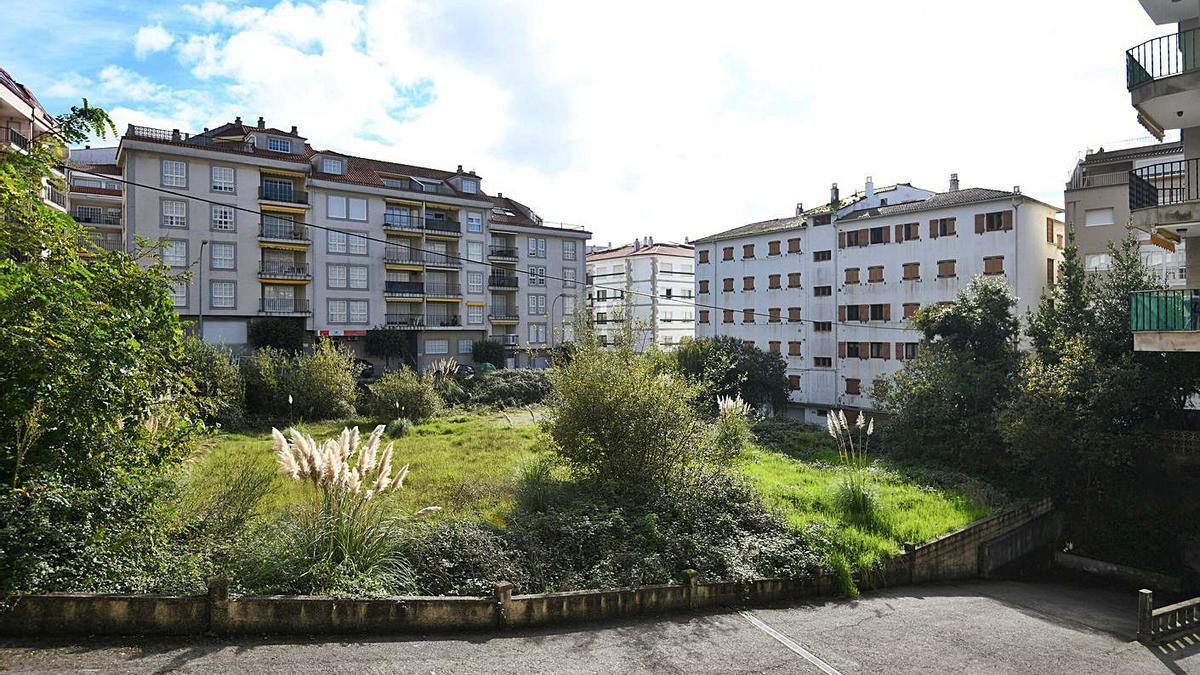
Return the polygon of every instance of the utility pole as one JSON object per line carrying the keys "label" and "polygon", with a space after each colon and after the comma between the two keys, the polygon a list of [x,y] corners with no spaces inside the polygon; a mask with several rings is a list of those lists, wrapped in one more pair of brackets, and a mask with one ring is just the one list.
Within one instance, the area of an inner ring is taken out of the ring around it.
{"label": "utility pole", "polygon": [[209,242],[206,238],[200,242],[200,248],[198,260],[199,271],[198,292],[198,315],[197,328],[200,339],[204,340],[204,312],[203,308],[204,302],[204,287],[203,283],[204,277],[204,259],[203,255],[205,247]]}

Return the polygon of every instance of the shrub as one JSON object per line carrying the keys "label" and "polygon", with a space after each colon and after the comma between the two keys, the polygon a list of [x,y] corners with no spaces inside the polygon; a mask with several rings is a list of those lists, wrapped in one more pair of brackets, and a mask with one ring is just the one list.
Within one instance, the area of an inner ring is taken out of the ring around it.
{"label": "shrub", "polygon": [[250,413],[274,420],[308,419],[312,420],[343,419],[354,415],[357,395],[357,378],[362,369],[348,349],[322,338],[311,352],[290,356],[280,350],[269,348],[259,349],[243,361],[243,375],[245,379],[247,406]]}
{"label": "shrub", "polygon": [[711,460],[719,464],[727,464],[735,460],[750,441],[750,425],[748,419],[750,413],[749,406],[739,398],[720,398],[718,402],[718,415],[713,425],[713,439],[711,443],[712,453]]}
{"label": "shrub", "polygon": [[264,347],[243,358],[241,363],[241,367],[245,388],[246,409],[249,414],[265,417],[271,419],[286,419],[292,415],[291,408],[288,402],[288,370],[292,367],[293,359],[283,351],[270,347]]}
{"label": "shrub", "polygon": [[195,336],[184,338],[185,357],[192,380],[195,384],[199,408],[205,422],[228,428],[237,428],[245,423],[245,386],[241,371],[228,349],[212,345]]}
{"label": "shrub", "polygon": [[456,359],[451,357],[437,360],[425,375],[444,403],[448,406],[463,402],[468,395],[463,385],[462,376],[459,375],[459,365]]}
{"label": "shrub", "polygon": [[247,330],[248,343],[255,349],[269,348],[281,350],[290,354],[298,353],[304,346],[307,335],[302,320],[283,317],[263,317],[252,319],[249,323]]}
{"label": "shrub", "polygon": [[375,419],[392,419],[398,416],[403,416],[414,422],[420,422],[435,416],[442,408],[442,400],[428,378],[424,378],[407,367],[384,374],[380,379],[368,386],[367,413]]}
{"label": "shrub", "polygon": [[416,527],[406,536],[402,545],[403,554],[411,567],[417,586],[422,594],[453,595],[486,595],[492,593],[496,582],[509,581],[521,589],[528,588],[528,577],[519,552],[513,550],[500,530],[486,524],[461,520],[453,520]]}
{"label": "shrub", "polygon": [[472,348],[472,358],[475,363],[479,365],[486,363],[492,364],[495,368],[499,369],[503,368],[505,364],[506,354],[505,347],[496,340],[485,340],[474,341]]}
{"label": "shrub", "polygon": [[543,402],[553,389],[548,371],[527,369],[503,369],[477,377],[471,400],[477,404],[501,407],[535,405]]}
{"label": "shrub", "polygon": [[685,340],[673,353],[673,359],[679,372],[702,384],[705,396],[704,409],[714,413],[716,397],[740,397],[753,407],[769,406],[778,409],[786,403],[789,391],[785,363],[781,355],[767,352],[731,336]]}
{"label": "shrub", "polygon": [[859,475],[848,476],[839,482],[836,487],[832,501],[840,513],[849,523],[871,530],[879,530],[883,525],[884,520],[882,516],[878,495],[862,475],[855,472]]}
{"label": "shrub", "polygon": [[392,370],[396,365],[397,361],[407,357],[415,356],[415,335],[410,331],[406,331],[394,328],[376,328],[367,332],[364,341],[364,349],[366,354],[385,359],[385,370]]}
{"label": "shrub", "polygon": [[386,434],[390,437],[397,438],[409,435],[412,431],[414,427],[413,422],[407,418],[397,418],[388,423],[386,429]]}

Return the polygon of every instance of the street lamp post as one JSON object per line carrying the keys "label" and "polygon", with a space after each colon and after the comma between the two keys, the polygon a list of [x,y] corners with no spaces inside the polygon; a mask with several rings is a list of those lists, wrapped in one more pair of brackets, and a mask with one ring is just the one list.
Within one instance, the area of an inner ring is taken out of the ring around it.
{"label": "street lamp post", "polygon": [[204,312],[203,308],[204,302],[204,288],[203,284],[204,276],[204,270],[203,255],[205,246],[209,243],[207,239],[200,242],[200,248],[198,260],[199,269],[198,308],[198,313],[197,328],[200,339],[204,340]]}
{"label": "street lamp post", "polygon": [[[554,316],[554,309],[558,299],[571,295],[564,292],[561,292],[551,300],[550,317],[553,322]],[[553,350],[554,346],[554,333],[553,328],[550,330],[549,343],[550,349]]]}

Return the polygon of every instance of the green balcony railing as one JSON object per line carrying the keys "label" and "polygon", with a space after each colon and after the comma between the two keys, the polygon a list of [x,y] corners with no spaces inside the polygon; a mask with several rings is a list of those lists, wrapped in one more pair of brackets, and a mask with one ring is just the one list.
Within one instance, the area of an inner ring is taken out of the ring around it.
{"label": "green balcony railing", "polygon": [[1130,327],[1132,332],[1187,331],[1200,330],[1200,289],[1142,290],[1130,295]]}
{"label": "green balcony railing", "polygon": [[1131,90],[1144,84],[1163,78],[1200,70],[1200,54],[1196,51],[1200,43],[1200,31],[1193,29],[1152,39],[1128,50],[1126,59],[1127,81],[1127,89]]}

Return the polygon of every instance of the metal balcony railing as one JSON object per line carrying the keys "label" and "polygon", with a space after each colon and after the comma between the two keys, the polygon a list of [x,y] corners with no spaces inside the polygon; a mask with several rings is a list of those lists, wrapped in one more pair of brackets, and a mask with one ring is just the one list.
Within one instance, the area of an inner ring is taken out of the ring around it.
{"label": "metal balcony railing", "polygon": [[66,194],[59,190],[53,186],[47,185],[42,192],[45,199],[65,209],[67,204]]}
{"label": "metal balcony railing", "polygon": [[261,223],[259,237],[265,239],[273,239],[295,241],[308,241],[310,237],[308,229],[306,226],[289,223]]}
{"label": "metal balcony railing", "polygon": [[456,327],[461,326],[461,316],[457,315],[428,315],[426,318],[426,327]]}
{"label": "metal balcony railing", "polygon": [[489,309],[489,316],[492,320],[501,321],[519,321],[519,314],[516,307],[494,306]]}
{"label": "metal balcony railing", "polygon": [[1129,172],[1129,210],[1150,208],[1200,200],[1200,158],[1159,163],[1142,167]]}
{"label": "metal balcony railing", "polygon": [[297,191],[289,187],[273,184],[265,184],[259,186],[258,194],[259,199],[280,202],[302,204],[308,204],[308,197],[306,192],[302,191]]}
{"label": "metal balcony railing", "polygon": [[425,285],[423,282],[401,281],[385,281],[385,294],[392,295],[421,295],[425,293]]}
{"label": "metal balcony railing", "polygon": [[461,285],[454,283],[435,283],[425,282],[425,294],[428,295],[448,297],[456,297],[462,295]]}
{"label": "metal balcony railing", "polygon": [[9,145],[22,149],[27,149],[30,141],[16,129],[9,127],[7,129],[6,140]]}
{"label": "metal balcony railing", "polygon": [[424,315],[417,313],[389,313],[385,315],[385,322],[387,326],[401,328],[419,328],[425,326]]}
{"label": "metal balcony railing", "polygon": [[518,259],[518,250],[514,247],[490,245],[488,254],[490,257],[501,258],[505,258]]}
{"label": "metal balcony railing", "polygon": [[516,346],[518,343],[518,336],[515,334],[495,334],[491,335],[490,334],[488,339],[499,343],[505,346]]}
{"label": "metal balcony railing", "polygon": [[423,229],[419,220],[410,216],[409,214],[389,213],[385,213],[383,225],[387,228],[411,231],[419,231]]}
{"label": "metal balcony railing", "polygon": [[304,279],[310,277],[309,266],[305,263],[297,263],[282,261],[260,260],[259,277],[294,279]]}
{"label": "metal balcony railing", "polygon": [[385,251],[384,261],[388,263],[409,264],[424,264],[424,259],[420,253],[406,247],[397,245],[388,245]]}
{"label": "metal balcony railing", "polygon": [[518,277],[513,276],[509,276],[491,275],[488,279],[488,288],[515,289],[519,287]]}
{"label": "metal balcony railing", "polygon": [[442,233],[461,233],[461,225],[458,221],[429,219],[427,218],[424,223],[424,227],[426,231]]}
{"label": "metal balcony railing", "polygon": [[306,299],[280,298],[260,298],[260,313],[269,314],[306,314],[311,313],[311,308],[310,301]]}
{"label": "metal balcony railing", "polygon": [[1132,293],[1130,297],[1130,327],[1132,332],[1171,331],[1193,331],[1200,330],[1200,289],[1144,290]]}
{"label": "metal balcony railing", "polygon": [[462,267],[462,262],[456,257],[451,257],[452,254],[426,253],[424,259],[426,264],[441,266]]}
{"label": "metal balcony railing", "polygon": [[121,225],[121,217],[108,215],[98,216],[76,214],[73,219],[79,223],[105,225],[117,226]]}
{"label": "metal balcony railing", "polygon": [[1152,39],[1128,50],[1126,58],[1127,82],[1127,89],[1131,90],[1147,83],[1164,78],[1200,70],[1200,56],[1197,52],[1200,30],[1193,29]]}

